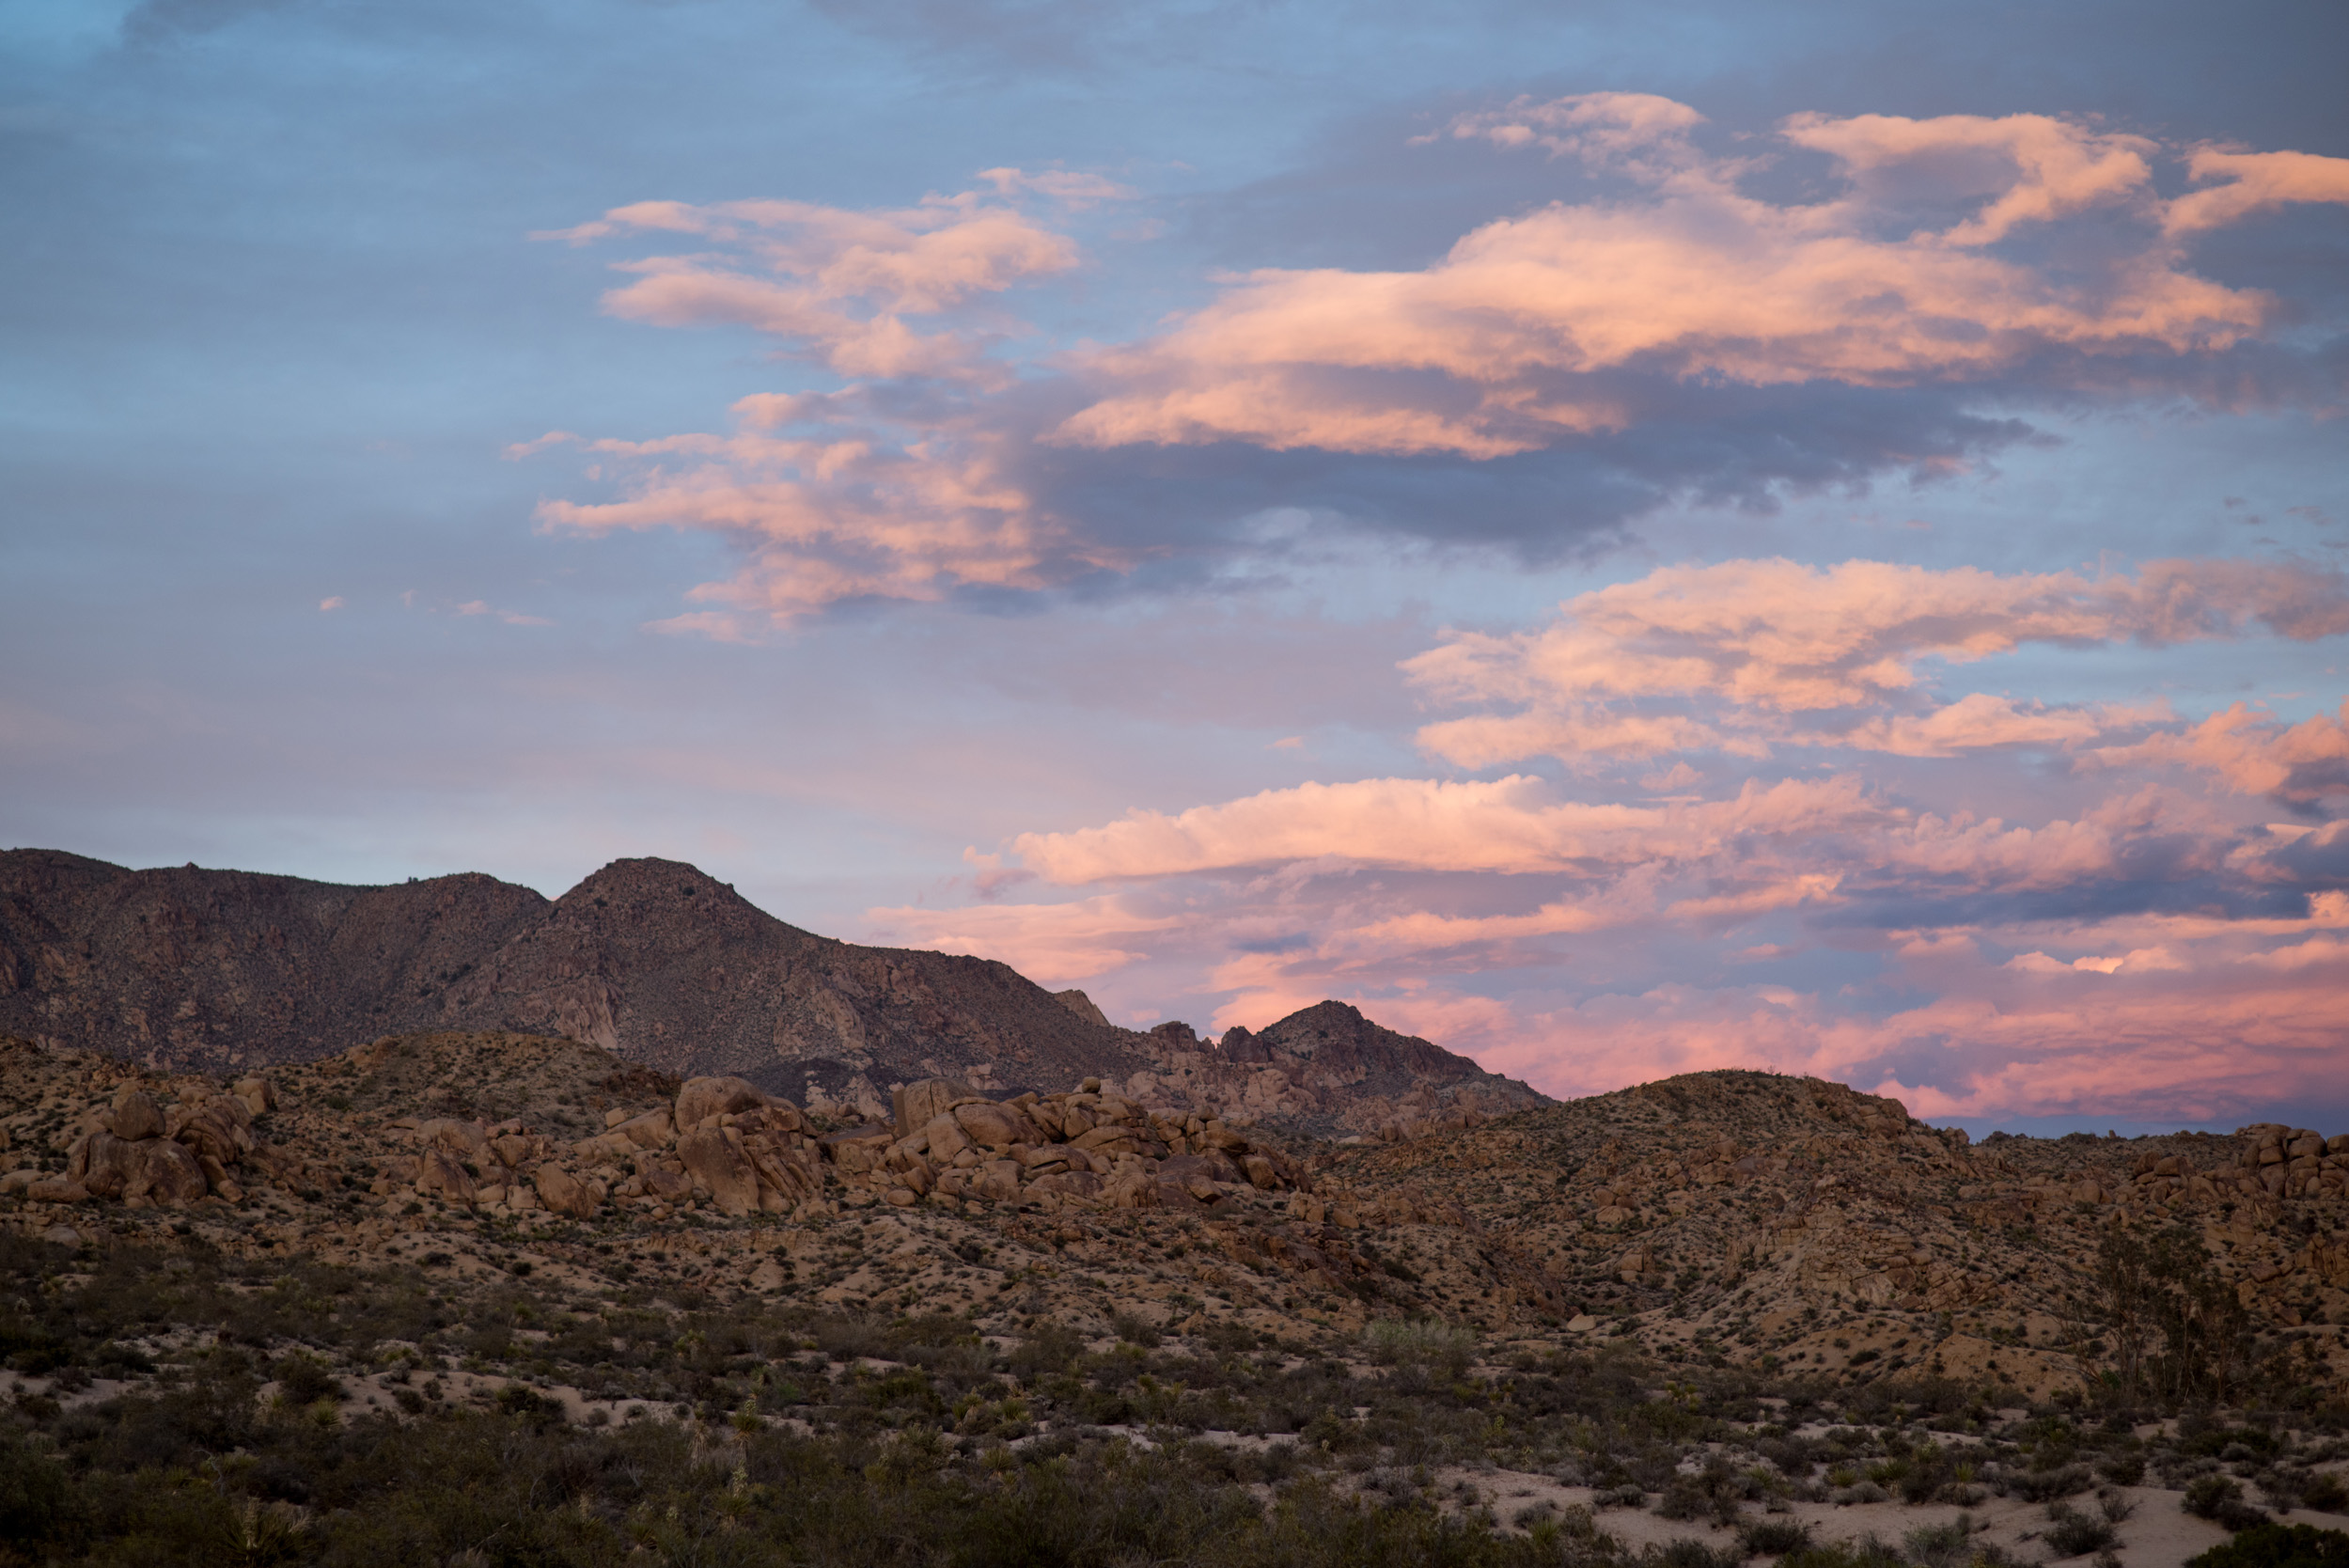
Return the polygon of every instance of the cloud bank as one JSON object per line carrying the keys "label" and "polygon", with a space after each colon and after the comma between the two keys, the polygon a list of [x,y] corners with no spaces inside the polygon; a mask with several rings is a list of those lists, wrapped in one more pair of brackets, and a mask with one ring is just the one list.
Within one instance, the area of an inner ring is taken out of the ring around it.
{"label": "cloud bank", "polygon": [[[2188,722],[2157,706],[2031,704],[1944,683],[2017,648],[2175,650],[2216,639],[2317,641],[2349,635],[2349,583],[2291,565],[2209,559],[2162,561],[2100,575],[1749,560],[1666,569],[1566,601],[1551,622],[1507,635],[1450,634],[1402,671],[1437,704],[1509,703],[1511,714],[1431,721],[1420,733],[1429,755],[1457,764],[1566,762],[1491,778],[1385,776],[1273,789],[1237,799],[1013,838],[1007,856],[1036,878],[1028,903],[920,916],[925,936],[1023,964],[1031,948],[1062,982],[1173,952],[1224,999],[1214,1022],[1258,1024],[1326,995],[1343,996],[1562,1094],[1701,1066],[1764,1065],[1849,1078],[1946,1116],[2024,1111],[2216,1115],[2283,1093],[2332,1091],[2349,1020],[2349,819],[2325,816],[2349,805],[2349,710],[2289,724],[2244,706]],[[1988,813],[1973,803],[1984,795],[2050,802],[2039,811]],[[1909,760],[1895,781],[1869,765],[1885,750]]]}
{"label": "cloud bank", "polygon": [[[634,203],[547,237],[579,244],[681,239],[693,247],[626,259],[604,308],[648,325],[747,328],[813,378],[801,388],[739,400],[731,432],[593,442],[608,499],[549,499],[539,515],[554,530],[681,527],[731,541],[742,566],[671,628],[748,637],[844,601],[1037,591],[1183,560],[1235,561],[1256,549],[1245,521],[1270,507],[1299,507],[1435,543],[1503,543],[1540,558],[1677,498],[1765,506],[1785,491],[1952,473],[2032,432],[2013,410],[2082,399],[2337,401],[2329,360],[2281,341],[2294,302],[2198,271],[2203,237],[2293,204],[2349,202],[2349,159],[2182,145],[2051,116],[1792,116],[1761,136],[1722,135],[1690,106],[1649,94],[1598,93],[1465,113],[1422,139],[1546,161],[1570,195],[1478,225],[1428,266],[1402,271],[1263,268],[1205,282],[1210,298],[1125,342],[1058,344],[1018,313],[1097,265],[1075,236],[1088,212],[1138,195],[1093,173],[987,169],[979,188],[889,211],[853,211],[787,200]],[[1931,751],[1978,734],[2055,737],[2059,721],[1977,709],[1932,728],[1887,722],[1886,749]],[[1678,729],[1626,727],[1620,747],[1677,745]]]}

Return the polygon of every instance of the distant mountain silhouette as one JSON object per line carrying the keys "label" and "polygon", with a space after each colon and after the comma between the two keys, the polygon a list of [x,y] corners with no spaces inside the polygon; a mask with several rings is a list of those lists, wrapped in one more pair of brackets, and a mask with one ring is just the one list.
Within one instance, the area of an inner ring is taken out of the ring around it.
{"label": "distant mountain silhouette", "polygon": [[1081,992],[1048,993],[999,962],[923,950],[860,947],[803,932],[769,916],[692,865],[652,858],[615,860],[556,900],[474,872],[370,887],[191,866],[137,871],[59,851],[0,851],[0,1032],[208,1073],[314,1058],[380,1036],[439,1029],[500,1029],[588,1041],[664,1073],[737,1074],[792,1098],[869,1099],[897,1083],[945,1074],[994,1090],[1063,1089],[1083,1076],[1161,1075],[1166,1092],[1243,1086],[1273,1066],[1292,1081],[1255,1088],[1262,1113],[1372,1132],[1407,1094],[1420,1119],[1467,1091],[1484,1115],[1542,1098],[1440,1047],[1382,1029],[1344,1004],[1323,1003],[1254,1035],[1235,1028],[1227,1053],[1176,1024],[1147,1034],[1110,1026]]}

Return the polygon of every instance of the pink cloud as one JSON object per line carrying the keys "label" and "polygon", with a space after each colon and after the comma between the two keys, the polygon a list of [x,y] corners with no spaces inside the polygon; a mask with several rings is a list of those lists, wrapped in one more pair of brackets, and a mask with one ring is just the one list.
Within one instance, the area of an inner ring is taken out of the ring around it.
{"label": "pink cloud", "polygon": [[[1268,447],[1497,457],[1631,424],[1637,416],[1605,375],[1627,369],[1763,386],[1824,380],[1875,387],[1986,379],[2049,353],[2088,357],[2220,351],[2264,330],[2271,302],[2189,272],[2179,237],[2282,199],[2339,200],[2337,159],[2196,153],[2197,173],[2232,175],[2235,183],[2164,205],[2152,180],[2157,144],[2047,117],[1793,117],[1779,128],[1783,143],[1828,154],[1845,183],[1828,201],[1778,204],[1743,192],[1756,158],[1708,158],[1690,140],[1700,116],[1652,95],[1604,93],[1462,117],[1451,134],[1546,149],[1632,183],[1634,195],[1549,207],[1480,227],[1419,272],[1260,269],[1234,279],[1216,301],[1144,343],[1095,350],[1078,362],[1097,399],[1058,427],[1057,439],[1092,447],[1243,441]],[[1991,249],[2027,227],[2039,230],[2094,211],[2116,211],[2135,226],[2088,279]],[[1918,197],[1972,205],[1970,214],[1938,229],[1905,218]]]}
{"label": "pink cloud", "polygon": [[2167,204],[2164,226],[2174,234],[2223,227],[2244,217],[2291,203],[2349,203],[2349,160],[2293,151],[2251,152],[2200,148],[2189,156],[2188,166],[2195,180],[2226,181],[2185,194]]}
{"label": "pink cloud", "polygon": [[1011,846],[1023,861],[1055,883],[1073,885],[1219,871],[1289,862],[1386,866],[1423,870],[1522,872],[1710,853],[1730,839],[1824,830],[1883,816],[1854,777],[1749,784],[1731,799],[1687,805],[1628,805],[1558,799],[1535,777],[1513,776],[1491,782],[1381,778],[1337,784],[1311,783],[1171,815],[1138,811],[1103,827],[1018,837]]}
{"label": "pink cloud", "polygon": [[[739,326],[776,340],[783,355],[849,385],[757,396],[735,405],[742,430],[801,434],[761,446],[726,435],[587,445],[608,456],[617,499],[548,502],[540,520],[562,528],[673,527],[718,533],[742,548],[742,567],[665,628],[749,637],[844,599],[934,599],[965,587],[1038,589],[1092,572],[1128,572],[1180,541],[1105,537],[1085,506],[1055,498],[1051,477],[1079,449],[1239,442],[1263,448],[1497,459],[1686,416],[1681,384],[1744,387],[1982,385],[2014,374],[2037,388],[2151,385],[2149,365],[2225,351],[2267,330],[2278,302],[2194,274],[2191,237],[2285,201],[2341,201],[2342,159],[2175,148],[2048,116],[1793,118],[1732,157],[1705,150],[1696,111],[1654,95],[1606,93],[1464,115],[1436,135],[1577,161],[1606,193],[1485,223],[1417,271],[1260,269],[1220,282],[1213,302],[1136,340],[1070,348],[1045,343],[1008,307],[1013,291],[1067,278],[1084,259],[1065,227],[1084,209],[1135,194],[1096,173],[991,167],[973,190],[872,212],[789,200],[634,202],[542,238],[577,243],[655,241],[660,253],[623,259],[605,310],[652,326]],[[2078,719],[1973,712],[1933,725],[1887,720],[1887,750],[2076,741]],[[1695,744],[1665,720],[1551,715],[1554,749],[1633,756]],[[1750,194],[1750,177],[1793,149],[1826,155],[1840,182],[1824,200],[1783,201]],[[1888,442],[1874,462],[1927,469],[1963,457]],[[1501,744],[1480,720],[1433,740],[1481,756]],[[2183,155],[2200,187],[2165,201],[2153,173]],[[556,432],[507,449],[517,458],[572,439]],[[1940,227],[1910,220],[1921,206],[1954,212]],[[2099,224],[2091,243],[2065,244],[2074,224]]]}
{"label": "pink cloud", "polygon": [[2316,715],[2291,727],[2239,701],[2187,729],[2153,735],[2132,745],[2096,749],[2085,760],[2100,766],[2135,766],[2156,762],[2178,765],[2212,773],[2232,790],[2306,803],[2349,793],[2349,702],[2335,715]]}
{"label": "pink cloud", "polygon": [[1111,569],[1128,564],[1123,554],[1082,541],[1064,525],[1038,515],[1025,488],[1003,470],[1001,447],[980,436],[962,440],[942,430],[918,443],[891,442],[835,424],[811,436],[772,435],[764,431],[796,419],[838,419],[853,399],[754,396],[737,406],[745,427],[733,434],[591,443],[588,449],[621,461],[620,499],[591,503],[547,499],[536,513],[543,528],[588,533],[669,528],[717,533],[738,541],[744,560],[731,580],[697,587],[688,597],[723,607],[663,624],[741,638],[850,598],[936,600],[963,586],[1037,587],[1072,562]]}
{"label": "pink cloud", "polygon": [[[1074,268],[1079,259],[1073,242],[1009,208],[966,193],[892,212],[859,212],[791,201],[740,201],[703,207],[673,202],[647,202],[613,209],[598,221],[545,235],[577,243],[647,232],[688,235],[729,247],[728,252],[661,256],[619,264],[638,280],[606,294],[603,306],[616,316],[664,326],[740,325],[788,340],[795,352],[845,376],[889,378],[913,377],[1000,381],[1005,372],[981,361],[984,340],[966,331],[921,332],[905,320],[954,311],[979,298]],[[1015,170],[995,170],[999,190],[1034,182]],[[1071,192],[1094,189],[1073,175],[1061,182]]]}
{"label": "pink cloud", "polygon": [[875,909],[867,914],[871,939],[990,958],[1004,962],[1043,985],[1063,986],[1102,975],[1148,957],[1147,942],[1184,923],[1180,916],[1144,914],[1130,909],[1113,896],[1050,904],[989,903],[977,908],[943,912],[916,906]]}
{"label": "pink cloud", "polygon": [[[2349,711],[2291,726],[2243,707],[2190,724],[2155,706],[2057,707],[1984,692],[1933,698],[1927,676],[2031,644],[2165,650],[2221,636],[2321,638],[2349,630],[2340,579],[2248,561],[2156,561],[2131,572],[2036,573],[1735,561],[1668,569],[1570,600],[1556,621],[1516,635],[1456,635],[1402,666],[1422,691],[1517,704],[1477,729],[1453,720],[1421,742],[1456,760],[1513,760],[1571,731],[1628,755],[1695,745],[1761,769],[1789,741],[1836,771],[1715,782],[1681,761],[1643,783],[1690,793],[1609,798],[1629,777],[1372,778],[1311,784],[1016,838],[989,865],[1019,864],[1047,886],[1120,889],[1071,904],[998,904],[922,914],[922,937],[1081,977],[1142,964],[1193,986],[1216,1025],[1257,1024],[1332,995],[1558,1092],[1580,1092],[1704,1066],[1763,1066],[1859,1081],[1934,1115],[2215,1116],[2341,1082],[2349,1012],[2349,892],[2334,884],[2349,823],[2262,823],[2245,792],[2312,799],[2349,776]],[[2001,746],[2069,747],[2083,767],[2059,781],[2011,767]],[[1887,751],[1911,760],[1872,786],[1856,762]],[[1850,982],[1822,987],[1821,964]]]}
{"label": "pink cloud", "polygon": [[[2075,745],[2165,717],[2160,708],[2051,708],[1980,692],[1939,705],[1923,697],[1921,665],[1962,666],[2035,643],[2075,646],[2129,641],[2156,645],[2243,635],[2258,626],[2301,641],[2349,632],[2349,579],[2299,567],[2231,560],[2152,561],[2131,574],[2007,573],[1854,560],[1822,568],[1775,558],[1674,567],[1568,600],[1551,624],[1519,635],[1456,633],[1403,666],[1413,682],[1440,701],[1510,703],[1519,711],[1434,722],[1419,732],[1429,753],[1468,768],[1548,755],[1574,763],[1709,747],[1758,758],[1777,745],[1833,745],[1922,758],[2004,745]],[[1840,714],[1824,728],[1792,726],[1790,714]],[[2311,734],[2288,743],[2304,751],[2326,744]]]}

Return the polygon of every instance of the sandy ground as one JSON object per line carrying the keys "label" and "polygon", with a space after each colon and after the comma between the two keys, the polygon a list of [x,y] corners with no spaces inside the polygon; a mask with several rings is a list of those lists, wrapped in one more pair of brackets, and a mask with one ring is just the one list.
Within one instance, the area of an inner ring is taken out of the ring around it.
{"label": "sandy ground", "polygon": [[[2053,1560],[2040,1538],[2048,1524],[2045,1506],[1993,1495],[1970,1509],[1949,1505],[1793,1503],[1788,1517],[1811,1527],[1813,1538],[1824,1542],[1858,1540],[1871,1533],[1897,1545],[1910,1530],[1971,1514],[1979,1540],[2001,1546],[2018,1563]],[[2230,1538],[2222,1527],[2182,1512],[2180,1493],[2153,1487],[2121,1488],[2136,1509],[2117,1528],[2116,1552],[2127,1568],[2179,1568],[2191,1558]],[[1507,1471],[1480,1472],[1464,1469],[1445,1472],[1437,1481],[1445,1487],[1473,1486],[1506,1527],[1528,1507],[1590,1505],[1594,1495],[1589,1488],[1565,1486],[1545,1476]],[[1718,1547],[1735,1543],[1736,1529],[1711,1528],[1699,1521],[1669,1521],[1648,1512],[1615,1507],[1597,1513],[1598,1527],[1633,1549],[1694,1537]],[[2297,1510],[2275,1514],[2279,1521],[2349,1529],[2349,1516]],[[2096,1513],[2096,1497],[2088,1496],[2070,1500],[2081,1513]],[[1766,1517],[1749,1508],[1749,1518]]]}

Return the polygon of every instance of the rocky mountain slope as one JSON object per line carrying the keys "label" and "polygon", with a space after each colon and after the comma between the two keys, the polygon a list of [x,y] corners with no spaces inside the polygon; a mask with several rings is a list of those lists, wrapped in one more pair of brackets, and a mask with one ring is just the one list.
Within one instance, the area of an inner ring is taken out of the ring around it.
{"label": "rocky mountain slope", "polygon": [[1817,1080],[1747,1072],[1688,1074],[1527,1113],[1444,1137],[1351,1153],[1316,1176],[1314,1200],[1372,1224],[1444,1210],[1491,1243],[1493,1278],[1450,1282],[1438,1294],[1447,1311],[1496,1325],[1544,1315],[1633,1341],[1670,1359],[1809,1372],[1824,1379],[1928,1374],[2012,1385],[2021,1397],[2043,1397],[2114,1370],[2124,1349],[2109,1330],[2097,1269],[2106,1235],[2180,1236],[2268,1347],[2290,1346],[2335,1386],[2349,1378],[2349,1135],[2261,1124],[2223,1136],[1969,1139],[1913,1120],[1899,1103]]}
{"label": "rocky mountain slope", "polygon": [[17,1041],[0,1056],[1,1225],[93,1237],[193,1230],[229,1252],[306,1251],[333,1262],[431,1259],[462,1274],[527,1266],[585,1285],[611,1276],[855,1309],[962,1311],[1001,1331],[1039,1313],[1076,1325],[1358,1333],[1375,1320],[1444,1320],[1492,1334],[1636,1349],[1670,1365],[1745,1369],[1814,1388],[1923,1379],[2026,1403],[2054,1399],[2117,1372],[2127,1353],[2096,1271],[2100,1240],[2110,1232],[2182,1235],[2242,1312],[2247,1344],[2335,1393],[2349,1393],[2349,1137],[2259,1126],[2227,1137],[1967,1140],[1911,1121],[1898,1104],[1819,1081],[1746,1073],[1698,1074],[1468,1127],[1431,1126],[1378,1143],[1300,1142],[1235,1109],[1206,1117],[1180,1099],[1133,1101],[1098,1079],[1002,1101],[947,1077],[903,1085],[885,1113],[804,1109],[734,1079],[674,1080],[583,1043],[493,1032],[387,1037],[325,1059],[232,1081],[165,1074]]}
{"label": "rocky mountain slope", "polygon": [[1314,1025],[1284,1020],[1233,1059],[1177,1024],[1148,1034],[1112,1027],[1079,991],[1053,996],[997,962],[929,951],[862,947],[811,934],[774,918],[692,866],[656,859],[616,860],[556,900],[475,873],[368,888],[193,867],[135,871],[57,851],[0,853],[0,1031],[173,1068],[229,1073],[316,1058],[384,1035],[447,1029],[525,1032],[587,1042],[666,1074],[739,1075],[805,1104],[885,1105],[892,1086],[943,1074],[1006,1093],[1102,1075],[1142,1094],[1248,1105],[1330,1130],[1373,1132],[1386,1123],[1490,1116],[1543,1098],[1436,1046],[1382,1031],[1345,1008]]}

